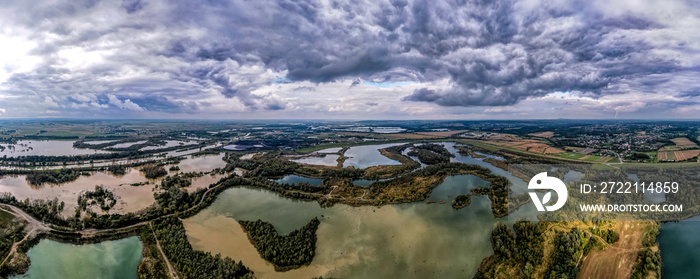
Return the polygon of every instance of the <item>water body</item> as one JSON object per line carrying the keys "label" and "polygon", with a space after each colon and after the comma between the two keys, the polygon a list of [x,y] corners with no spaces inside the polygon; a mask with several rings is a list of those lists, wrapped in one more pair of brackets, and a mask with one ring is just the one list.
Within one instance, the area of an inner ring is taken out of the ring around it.
{"label": "water body", "polygon": [[29,156],[38,155],[49,156],[80,155],[84,155],[100,153],[110,153],[107,151],[88,149],[82,149],[74,148],[73,145],[74,141],[46,140],[21,140],[14,144],[0,144],[6,148],[2,151],[0,151],[0,157],[6,156],[8,157]]}
{"label": "water body", "polygon": [[183,160],[177,165],[182,172],[205,172],[210,171],[217,168],[223,168],[226,166],[226,162],[223,159],[224,153],[213,155],[190,156]]}
{"label": "water body", "polygon": [[325,154],[327,155],[319,156],[313,156],[297,159],[291,160],[298,163],[313,165],[332,166],[337,166],[338,164],[337,159],[338,161],[339,155],[333,154]]}
{"label": "water body", "polygon": [[471,175],[457,175],[455,176],[448,176],[441,185],[433,190],[428,200],[435,200],[439,201],[442,200],[449,202],[457,196],[459,195],[471,193],[471,190],[481,186],[489,188],[490,182],[484,180],[477,176]]}
{"label": "water body", "polygon": [[[445,204],[419,202],[378,207],[367,206],[355,207],[339,204],[329,208],[322,208],[316,202],[298,201],[281,197],[275,193],[266,190],[240,187],[224,191],[211,206],[194,216],[184,220],[189,239],[195,249],[217,253],[239,260],[252,269],[259,278],[310,278],[319,276],[343,278],[453,278],[472,277],[483,259],[493,253],[489,239],[494,224],[499,220],[511,224],[520,217],[536,216],[534,206],[530,203],[513,212],[509,217],[496,219],[491,212],[491,203],[487,196],[474,196],[470,205],[460,210],[453,209],[450,204],[453,197],[480,186],[488,186],[489,182],[472,175],[448,176],[443,183],[434,189],[429,199],[446,200]],[[316,256],[309,266],[282,273],[274,271],[273,266],[262,259],[238,225],[237,220],[263,220],[272,223],[280,234],[286,234],[303,226],[313,217],[320,218]],[[481,165],[514,180],[514,190],[523,191],[526,184],[508,173],[489,164],[470,157],[457,155],[454,160]],[[454,150],[453,145],[446,144],[450,150]],[[370,150],[376,150],[377,146],[372,146]]]}
{"label": "water body", "polygon": [[343,167],[347,167],[352,166],[356,168],[366,168],[379,165],[400,165],[400,162],[390,159],[379,152],[379,149],[402,144],[403,143],[395,143],[393,144],[369,145],[351,147],[343,154],[349,158],[344,161]]}
{"label": "water body", "polygon": [[[643,190],[640,184],[638,187],[638,191],[643,191],[645,201],[655,203],[661,203],[666,201],[665,195],[663,192],[659,193],[657,193],[653,191],[644,191],[644,188]],[[628,174],[628,179],[632,180],[635,182],[639,183],[641,181],[638,177],[638,175],[633,173],[634,174]]]}
{"label": "water body", "polygon": [[287,175],[280,179],[274,180],[278,183],[282,183],[293,184],[303,182],[310,183],[316,186],[321,186],[323,181],[323,179],[312,178],[296,175]]}
{"label": "water body", "polygon": [[[77,180],[57,185],[48,183],[38,186],[30,185],[26,180],[26,175],[10,175],[0,176],[0,193],[9,192],[19,200],[29,199],[34,200],[56,199],[65,202],[65,207],[62,214],[67,217],[73,215],[77,206],[77,197],[86,190],[94,190],[96,185],[100,185],[114,193],[117,198],[117,203],[110,211],[110,213],[122,213],[135,212],[146,208],[156,202],[153,196],[153,189],[162,179],[149,180],[136,168],[130,168],[124,176],[115,176],[108,172],[91,172],[91,176],[80,176]],[[205,188],[221,179],[223,175],[206,175],[192,179],[192,185],[187,188],[193,190],[200,188]],[[149,184],[140,186],[130,186],[131,183],[149,182]]]}
{"label": "water body", "polygon": [[342,147],[337,147],[335,148],[328,148],[321,150],[315,152],[317,153],[337,153],[341,151],[342,149]]}
{"label": "water body", "polygon": [[663,271],[663,278],[673,279],[700,278],[700,250],[694,248],[700,247],[700,238],[698,238],[698,232],[700,232],[700,216],[695,216],[691,218],[680,222],[670,222],[661,224],[660,234],[657,238],[664,266]]}
{"label": "water body", "polygon": [[30,249],[27,254],[32,261],[27,273],[9,278],[56,278],[91,279],[95,278],[108,279],[128,279],[137,278],[137,269],[142,259],[143,244],[137,236],[94,244],[76,245],[61,243],[46,239],[41,240],[38,244]]}

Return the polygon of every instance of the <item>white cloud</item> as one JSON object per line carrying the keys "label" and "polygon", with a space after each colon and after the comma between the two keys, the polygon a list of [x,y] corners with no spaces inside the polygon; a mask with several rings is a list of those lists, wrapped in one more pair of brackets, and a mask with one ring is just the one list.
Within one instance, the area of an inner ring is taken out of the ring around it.
{"label": "white cloud", "polygon": [[137,104],[132,102],[129,98],[123,101],[119,100],[115,95],[110,94],[108,95],[109,103],[119,108],[124,110],[141,111],[145,111],[145,109],[144,109]]}

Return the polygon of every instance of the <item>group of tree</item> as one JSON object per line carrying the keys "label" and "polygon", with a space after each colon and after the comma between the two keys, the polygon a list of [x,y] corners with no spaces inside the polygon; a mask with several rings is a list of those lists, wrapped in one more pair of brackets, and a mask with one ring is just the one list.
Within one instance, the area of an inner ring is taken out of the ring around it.
{"label": "group of tree", "polygon": [[542,263],[542,259],[544,255],[544,237],[541,224],[523,220],[515,222],[513,226],[513,231],[506,225],[500,222],[496,223],[491,235],[491,242],[495,255],[504,259],[512,259],[515,263],[520,263],[524,266],[528,264],[532,266],[536,266]]}
{"label": "group of tree", "polygon": [[111,173],[116,176],[120,176],[125,175],[128,168],[127,166],[121,165],[114,165],[107,167],[107,171]]}
{"label": "group of tree", "polygon": [[566,278],[576,278],[580,270],[577,263],[583,249],[583,232],[577,228],[573,228],[570,232],[561,232],[557,234],[554,243],[554,250],[551,263],[548,270],[545,274],[545,279]]}
{"label": "group of tree", "polygon": [[645,248],[638,253],[636,261],[633,267],[632,272],[631,278],[634,279],[657,278],[661,278],[662,261],[660,251],[655,252],[650,248]]}
{"label": "group of tree", "polygon": [[168,173],[164,168],[163,166],[156,164],[154,165],[149,165],[142,168],[141,171],[147,179],[156,179],[163,176],[167,175]]}
{"label": "group of tree", "polygon": [[616,243],[619,239],[619,235],[615,230],[609,229],[604,229],[596,228],[593,230],[593,234],[598,236],[602,238],[606,243],[612,244]]}
{"label": "group of tree", "polygon": [[406,154],[412,156],[416,156],[419,160],[425,164],[431,165],[441,163],[445,163],[449,162],[451,157],[455,156],[447,150],[443,145],[431,143],[423,143],[425,144],[417,145],[413,146],[412,150]]}
{"label": "group of tree", "polygon": [[452,207],[456,209],[460,209],[465,207],[469,205],[471,202],[471,194],[465,194],[463,195],[459,195],[453,199],[452,203]]}
{"label": "group of tree", "polygon": [[45,183],[58,184],[74,181],[82,175],[89,175],[89,172],[82,172],[78,170],[72,169],[61,169],[57,170],[37,171],[31,172],[27,174],[26,179],[31,185],[41,185]]}
{"label": "group of tree", "polygon": [[116,199],[114,193],[106,189],[100,185],[96,185],[94,191],[86,191],[78,196],[78,205],[80,210],[87,211],[87,207],[90,205],[98,205],[104,211],[108,211],[113,208],[116,203]]}
{"label": "group of tree", "polygon": [[266,260],[274,264],[276,270],[281,271],[297,268],[310,263],[315,255],[316,243],[317,238],[316,232],[320,222],[315,216],[310,222],[303,227],[283,236],[279,235],[272,224],[260,220],[254,221],[238,221],[247,233],[249,238],[260,254]]}

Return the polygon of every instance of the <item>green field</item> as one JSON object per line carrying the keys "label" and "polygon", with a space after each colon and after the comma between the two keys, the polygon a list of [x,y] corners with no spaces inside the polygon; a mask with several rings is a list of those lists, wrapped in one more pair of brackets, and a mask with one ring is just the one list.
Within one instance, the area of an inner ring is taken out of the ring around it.
{"label": "green field", "polygon": [[[576,153],[570,152],[566,152],[564,153],[560,153],[555,155],[558,156],[569,159],[579,159],[587,155],[585,154]],[[594,156],[592,157],[596,157],[598,156]]]}

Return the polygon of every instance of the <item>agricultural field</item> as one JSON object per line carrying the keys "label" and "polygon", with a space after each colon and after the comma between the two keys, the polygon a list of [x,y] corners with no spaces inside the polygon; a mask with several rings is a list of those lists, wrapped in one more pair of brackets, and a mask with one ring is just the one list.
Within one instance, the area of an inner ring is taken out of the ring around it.
{"label": "agricultural field", "polygon": [[546,131],[546,132],[533,133],[529,134],[529,135],[537,137],[550,138],[554,136],[554,132],[550,131]]}
{"label": "agricultural field", "polygon": [[659,151],[657,154],[658,160],[661,161],[676,161],[675,151]]}
{"label": "agricultural field", "polygon": [[581,159],[586,156],[585,154],[569,152],[564,152],[566,153],[562,153],[556,154],[559,156],[568,159]]}
{"label": "agricultural field", "polygon": [[698,148],[698,147],[695,143],[691,141],[687,138],[683,137],[679,138],[675,138],[670,140],[679,148],[682,149],[689,149]]}
{"label": "agricultural field", "polygon": [[677,161],[682,161],[691,159],[699,155],[700,154],[700,150],[696,149],[692,150],[675,151],[673,152],[675,157]]}

